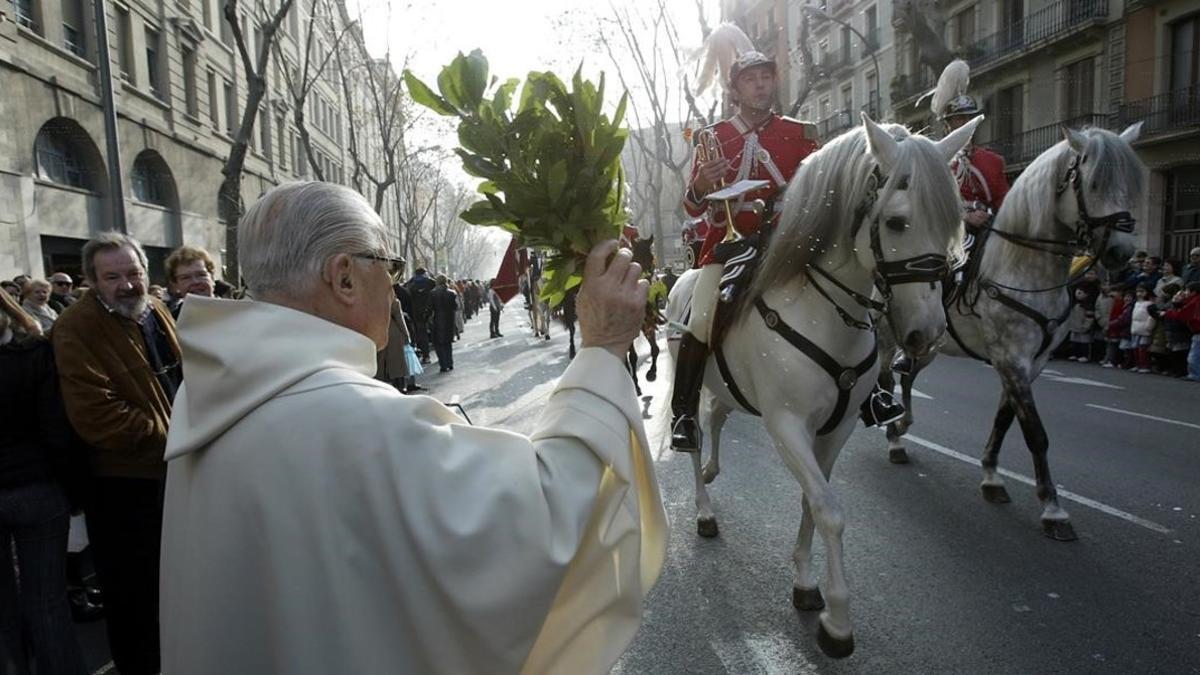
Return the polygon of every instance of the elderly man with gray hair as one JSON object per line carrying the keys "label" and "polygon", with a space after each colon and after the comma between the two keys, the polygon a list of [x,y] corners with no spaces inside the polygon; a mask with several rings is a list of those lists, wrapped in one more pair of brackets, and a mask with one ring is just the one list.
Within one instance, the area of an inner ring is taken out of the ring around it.
{"label": "elderly man with gray hair", "polygon": [[192,298],[179,326],[187,374],[170,430],[162,570],[164,673],[428,673],[607,672],[633,637],[640,620],[641,602],[657,577],[665,556],[666,522],[638,406],[622,359],[642,320],[647,289],[636,263],[612,241],[596,247],[588,259],[578,303],[584,348],[561,376],[531,437],[469,425],[431,397],[405,396],[374,378],[377,351],[387,344],[393,279],[402,268],[389,250],[385,226],[361,194],[334,184],[307,182],[276,186],[250,208],[238,227],[242,273],[252,301]]}

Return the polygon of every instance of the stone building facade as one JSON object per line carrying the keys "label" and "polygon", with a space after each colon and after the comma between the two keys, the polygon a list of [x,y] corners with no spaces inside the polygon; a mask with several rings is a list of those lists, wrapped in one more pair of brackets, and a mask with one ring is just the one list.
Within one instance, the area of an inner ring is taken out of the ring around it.
{"label": "stone building facade", "polygon": [[[153,280],[162,281],[162,262],[170,250],[182,244],[202,246],[222,264],[226,232],[216,213],[221,171],[245,108],[246,87],[240,59],[219,0],[103,0],[108,26],[123,195],[109,195],[108,163],[92,3],[79,0],[7,0],[0,9],[0,197],[0,277],[9,278],[21,272],[44,277],[56,271],[80,272],[79,248],[93,234],[113,227],[108,199],[125,201],[126,230],[146,245]],[[243,172],[243,198],[249,203],[278,182],[309,178],[313,173],[296,129],[294,104],[283,69],[302,65],[305,32],[315,24],[312,59],[321,57],[337,43],[327,21],[307,21],[318,2],[296,2],[284,23],[267,73],[268,92],[259,113]],[[315,158],[328,180],[347,183],[351,159],[345,149],[347,118],[343,92],[334,69],[328,66],[308,94],[305,112]],[[252,53],[256,53],[263,36],[246,14],[241,24]],[[267,11],[270,7],[247,3],[247,10]]]}

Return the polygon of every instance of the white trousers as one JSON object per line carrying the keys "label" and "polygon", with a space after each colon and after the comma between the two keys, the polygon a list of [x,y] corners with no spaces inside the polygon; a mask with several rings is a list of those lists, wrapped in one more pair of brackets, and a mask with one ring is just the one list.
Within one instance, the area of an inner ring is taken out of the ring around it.
{"label": "white trousers", "polygon": [[688,323],[688,330],[696,339],[705,344],[709,344],[712,324],[717,307],[719,286],[723,271],[723,265],[718,263],[703,266],[693,291],[691,306],[691,313]]}

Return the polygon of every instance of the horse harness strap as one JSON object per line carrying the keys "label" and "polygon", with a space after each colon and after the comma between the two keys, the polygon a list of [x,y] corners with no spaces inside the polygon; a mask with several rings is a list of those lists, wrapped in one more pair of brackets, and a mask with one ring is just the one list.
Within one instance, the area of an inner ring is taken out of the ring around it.
{"label": "horse harness strap", "polygon": [[[878,358],[877,344],[865,359],[854,367],[844,367],[820,347],[789,326],[776,311],[771,309],[761,297],[755,301],[755,306],[768,328],[775,332],[819,366],[834,380],[838,390],[837,400],[831,416],[817,432],[819,437],[835,430],[841,422],[849,405],[849,396],[858,381],[873,368]],[[719,345],[714,352],[720,374],[733,397],[746,411],[760,417],[760,412],[749,403],[735,381],[724,357],[723,351]]]}

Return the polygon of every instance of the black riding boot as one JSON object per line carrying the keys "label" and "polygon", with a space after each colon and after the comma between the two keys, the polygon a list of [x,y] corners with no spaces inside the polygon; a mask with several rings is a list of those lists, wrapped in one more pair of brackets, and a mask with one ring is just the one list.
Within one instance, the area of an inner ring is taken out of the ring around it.
{"label": "black riding boot", "polygon": [[874,389],[862,405],[860,409],[860,417],[866,427],[882,427],[903,417],[905,410],[903,404],[896,400],[893,394],[876,383]]}
{"label": "black riding boot", "polygon": [[672,447],[675,451],[694,453],[699,451],[698,435],[696,422],[700,390],[702,385],[705,362],[708,355],[708,346],[694,337],[691,333],[685,332],[681,340],[675,375],[672,399],[673,420],[672,425]]}

